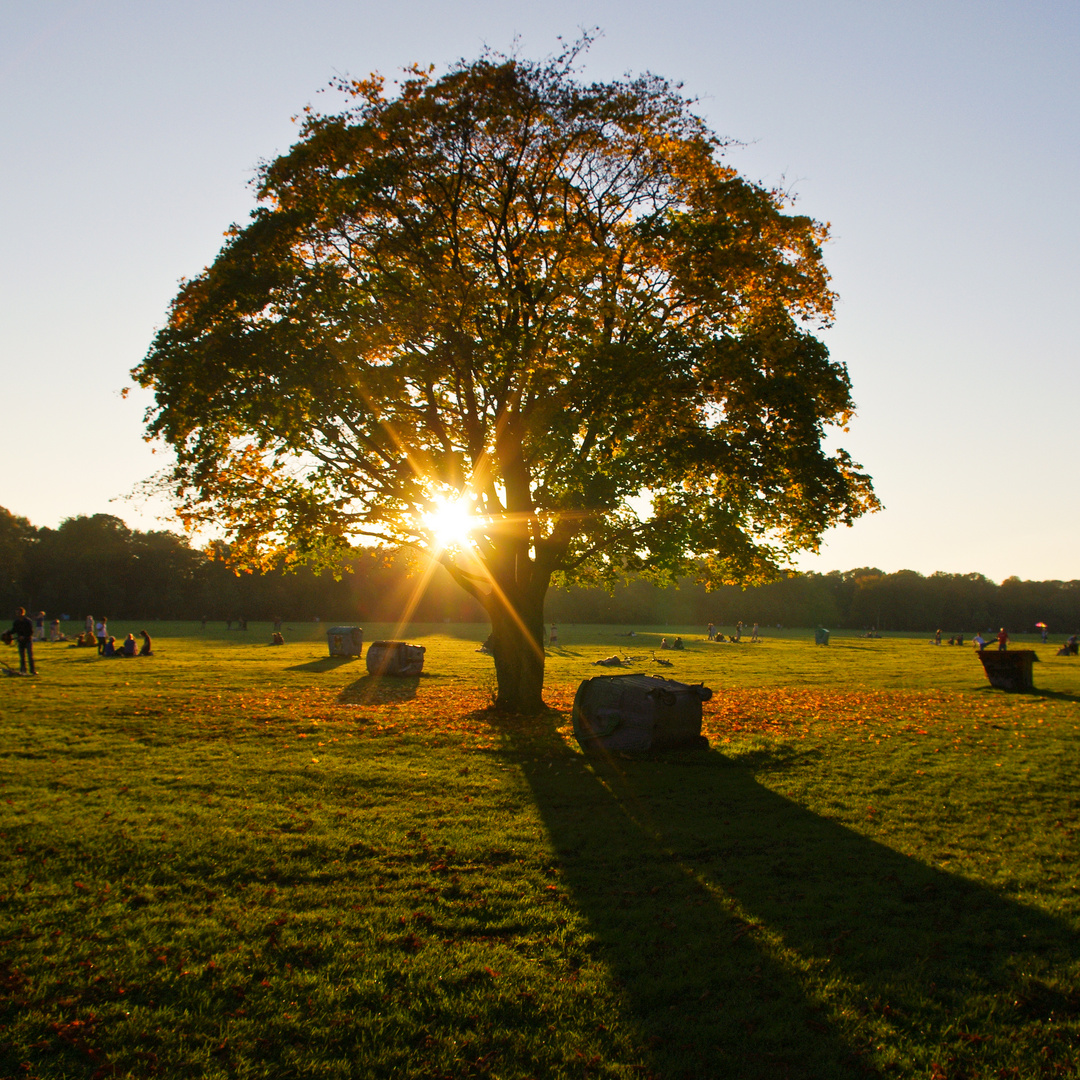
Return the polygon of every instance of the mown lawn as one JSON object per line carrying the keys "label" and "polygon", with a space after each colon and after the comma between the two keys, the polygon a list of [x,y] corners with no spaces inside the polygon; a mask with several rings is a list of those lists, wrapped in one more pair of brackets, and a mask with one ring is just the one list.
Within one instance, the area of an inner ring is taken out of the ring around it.
{"label": "mown lawn", "polygon": [[[708,645],[698,629],[562,627],[548,667],[550,714],[527,723],[491,715],[492,662],[476,650],[485,626],[412,627],[408,636],[429,649],[423,677],[372,680],[361,663],[326,658],[325,626],[292,625],[284,648],[271,648],[265,623],[242,632],[188,624],[150,624],[155,657],[113,661],[61,644],[39,646],[41,678],[0,681],[0,1077],[806,1077],[1051,1077],[1076,1075],[1080,1048],[1080,876],[1077,872],[1080,663],[1037,645],[1036,694],[1008,695],[990,689],[971,650],[905,639],[834,638],[827,649],[796,633],[751,645]],[[638,658],[635,667],[714,687],[704,718],[711,751],[608,761],[584,757],[571,734],[568,709],[579,680],[605,671],[590,663],[617,650]],[[651,663],[659,637],[681,632],[689,645],[668,670]],[[368,641],[394,628],[364,627]]]}

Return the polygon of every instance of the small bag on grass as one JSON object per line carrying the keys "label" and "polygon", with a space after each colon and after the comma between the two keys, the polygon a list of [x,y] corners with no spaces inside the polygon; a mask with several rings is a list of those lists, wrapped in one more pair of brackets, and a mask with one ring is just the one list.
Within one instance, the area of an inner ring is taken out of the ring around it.
{"label": "small bag on grass", "polygon": [[706,749],[709,743],[701,735],[702,703],[711,698],[713,692],[702,684],[687,684],[647,674],[627,674],[594,677],[583,681],[578,688],[573,705],[573,720],[575,736],[585,751],[641,751],[665,749]]}

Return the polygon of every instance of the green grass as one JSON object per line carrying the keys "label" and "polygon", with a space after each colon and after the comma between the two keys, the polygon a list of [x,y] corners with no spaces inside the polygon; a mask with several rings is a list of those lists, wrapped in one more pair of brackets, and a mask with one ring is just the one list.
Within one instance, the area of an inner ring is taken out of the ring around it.
{"label": "green grass", "polygon": [[[429,649],[422,678],[372,680],[361,663],[326,658],[324,625],[292,624],[284,648],[271,648],[266,624],[241,632],[188,624],[149,624],[155,657],[113,661],[61,644],[39,646],[40,679],[0,679],[0,1077],[69,1077],[1051,1077],[1075,1075],[1080,1049],[1080,904],[1077,854],[1080,664],[1037,644],[1036,694],[1008,695],[990,689],[970,648],[931,647],[922,637],[869,640],[834,635],[827,649],[794,632],[753,645],[706,644],[699,628],[648,628],[629,640],[620,628],[561,626],[547,665],[551,714],[526,723],[490,715],[491,659],[475,652],[485,626],[411,627],[409,636]],[[577,681],[605,671],[591,661],[624,649],[645,669],[715,688],[704,719],[710,752],[600,761],[582,756],[567,723]],[[668,670],[650,663],[659,638],[681,633],[689,645]],[[368,641],[395,629],[365,626]]]}

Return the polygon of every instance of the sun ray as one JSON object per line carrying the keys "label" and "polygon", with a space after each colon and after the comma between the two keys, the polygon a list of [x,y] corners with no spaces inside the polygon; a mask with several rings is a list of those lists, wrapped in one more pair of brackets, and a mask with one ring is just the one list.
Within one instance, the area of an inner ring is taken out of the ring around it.
{"label": "sun ray", "polygon": [[425,527],[435,541],[436,553],[448,548],[468,549],[473,546],[472,534],[481,525],[481,519],[473,513],[471,503],[467,496],[452,497],[436,496],[432,501],[432,507],[420,517]]}

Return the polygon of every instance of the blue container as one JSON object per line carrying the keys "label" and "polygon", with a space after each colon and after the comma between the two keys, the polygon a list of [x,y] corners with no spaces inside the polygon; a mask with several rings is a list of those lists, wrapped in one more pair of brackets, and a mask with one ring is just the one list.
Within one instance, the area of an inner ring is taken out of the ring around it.
{"label": "blue container", "polygon": [[360,657],[362,652],[363,636],[362,628],[355,626],[333,626],[327,632],[329,653],[330,657]]}

